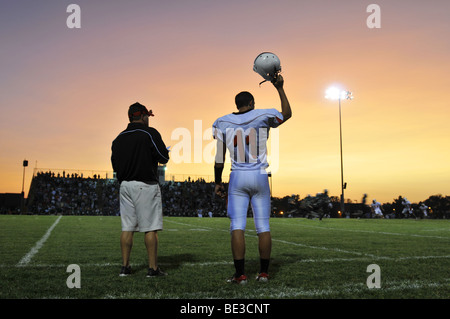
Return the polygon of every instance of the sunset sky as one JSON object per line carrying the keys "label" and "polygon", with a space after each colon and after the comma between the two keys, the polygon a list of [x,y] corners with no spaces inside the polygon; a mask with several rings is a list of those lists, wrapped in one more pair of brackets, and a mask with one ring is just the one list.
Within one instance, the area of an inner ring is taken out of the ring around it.
{"label": "sunset sky", "polygon": [[[21,193],[24,159],[28,160],[24,190],[27,196],[34,168],[112,171],[110,160],[112,140],[128,125],[127,107],[137,101],[151,108],[155,115],[149,121],[161,134],[168,147],[182,142],[179,132],[190,132],[192,156],[188,164],[172,159],[167,166],[167,175],[213,175],[213,165],[205,155],[194,163],[194,142],[207,152],[211,143],[209,131],[216,118],[235,111],[234,96],[241,91],[251,91],[255,97],[257,108],[280,108],[278,93],[270,83],[258,84],[263,79],[252,70],[254,58],[264,50],[277,54],[281,61],[286,93],[294,115],[271,136],[279,139],[279,153],[272,180],[274,197],[299,193],[301,198],[327,189],[332,196],[340,196],[339,102],[325,99],[325,90],[333,84],[353,92],[354,100],[342,102],[344,177],[347,186],[345,197],[359,202],[365,192],[370,200],[389,202],[401,195],[417,203],[435,194],[450,195],[450,0],[343,0],[281,0],[277,1],[221,0],[173,0],[161,1],[139,0],[50,0],[37,1],[9,0],[0,3],[0,193]],[[81,28],[68,28],[66,21],[70,14],[65,10],[73,2],[81,7]],[[379,4],[381,28],[369,28],[367,6]]]}

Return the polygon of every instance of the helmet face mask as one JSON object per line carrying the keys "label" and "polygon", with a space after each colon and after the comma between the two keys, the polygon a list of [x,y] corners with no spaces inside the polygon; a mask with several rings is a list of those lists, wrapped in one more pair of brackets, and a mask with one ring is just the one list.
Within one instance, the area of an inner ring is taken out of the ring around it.
{"label": "helmet face mask", "polygon": [[257,56],[254,62],[253,70],[264,78],[265,81],[271,81],[276,78],[281,71],[281,67],[280,60],[276,55],[270,52],[263,52]]}

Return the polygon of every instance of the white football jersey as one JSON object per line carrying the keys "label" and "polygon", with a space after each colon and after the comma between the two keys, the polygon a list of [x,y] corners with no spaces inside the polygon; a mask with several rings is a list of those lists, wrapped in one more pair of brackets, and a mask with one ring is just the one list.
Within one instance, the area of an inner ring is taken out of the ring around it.
{"label": "white football jersey", "polygon": [[377,213],[377,215],[381,214],[381,203],[379,202],[374,202],[376,203],[372,203],[372,207],[376,215]]}
{"label": "white football jersey", "polygon": [[283,121],[283,117],[281,113],[275,109],[254,109],[241,113],[232,113],[221,117],[216,120],[213,125],[213,137],[225,143],[229,152],[232,165],[232,170],[244,170],[263,169],[269,166],[267,162],[267,141],[269,137],[269,131],[271,127],[278,127]]}

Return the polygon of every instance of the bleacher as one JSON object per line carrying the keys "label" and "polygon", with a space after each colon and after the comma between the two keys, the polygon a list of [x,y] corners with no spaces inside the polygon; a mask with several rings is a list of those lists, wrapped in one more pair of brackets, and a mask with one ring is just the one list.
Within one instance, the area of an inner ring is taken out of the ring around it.
{"label": "bleacher", "polygon": [[[112,172],[85,171],[75,170],[43,170],[35,169],[27,198],[23,199],[23,194],[0,194],[0,214],[51,214],[74,215],[95,215],[116,216],[120,215],[119,198],[119,185]],[[207,177],[183,175],[166,175],[164,167],[160,167],[159,174],[163,208],[163,215],[168,216],[183,216],[188,217],[205,216],[226,217],[226,200],[214,195],[214,183],[211,176]],[[373,218],[370,206],[359,203],[346,202],[345,214],[340,214],[339,199],[335,196],[330,197],[331,207],[326,211],[322,209],[318,195],[301,199],[295,194],[295,200],[289,196],[281,198],[272,197],[272,208],[271,217],[290,217],[323,218],[320,216],[335,218]],[[429,218],[450,218],[450,196],[433,195],[423,202],[429,207]],[[419,208],[419,204],[412,203],[414,214],[410,216],[402,216],[401,196],[392,203],[383,204],[384,218],[423,218],[423,214]],[[248,215],[252,216],[251,207],[248,207]]]}
{"label": "bleacher", "polygon": [[[26,204],[26,213],[32,214],[92,215],[118,216],[120,212],[119,207],[119,185],[116,179],[109,173],[110,178],[101,178],[99,174],[83,178],[83,174],[75,173],[69,174],[49,171],[45,172],[41,171],[34,174]],[[189,178],[184,181],[164,181],[160,183],[163,203],[163,214],[167,216],[208,216],[221,217],[226,216],[226,204],[224,199],[216,197],[214,193],[214,183],[201,178],[193,181]]]}

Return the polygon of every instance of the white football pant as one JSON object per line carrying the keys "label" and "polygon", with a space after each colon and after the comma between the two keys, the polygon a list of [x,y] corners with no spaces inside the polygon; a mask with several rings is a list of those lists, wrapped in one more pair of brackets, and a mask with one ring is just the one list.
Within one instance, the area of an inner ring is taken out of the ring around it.
{"label": "white football pant", "polygon": [[251,203],[255,226],[257,234],[270,231],[269,222],[271,206],[270,189],[267,172],[259,169],[254,170],[233,170],[230,174],[230,178],[228,190],[228,215],[231,220],[230,231],[239,230],[245,230],[246,226],[248,205]]}

